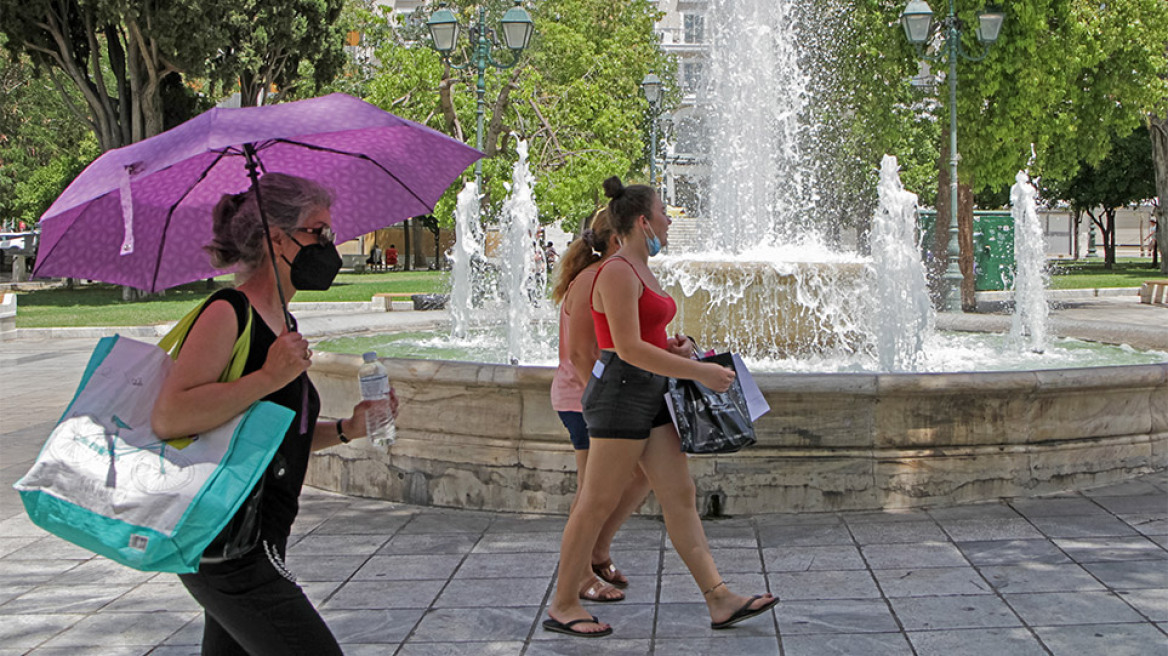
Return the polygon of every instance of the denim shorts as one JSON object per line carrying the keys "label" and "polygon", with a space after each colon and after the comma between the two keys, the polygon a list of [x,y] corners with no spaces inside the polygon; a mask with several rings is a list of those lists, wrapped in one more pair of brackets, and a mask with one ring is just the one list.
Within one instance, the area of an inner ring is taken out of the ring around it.
{"label": "denim shorts", "polygon": [[[583,413],[591,438],[647,439],[652,428],[672,422],[664,397],[667,389],[667,378],[636,367],[622,360],[613,351],[602,351],[601,356],[582,397]],[[597,378],[597,369],[601,370]]]}
{"label": "denim shorts", "polygon": [[573,411],[558,411],[558,414],[564,426],[568,429],[571,442],[575,450],[587,450],[591,447],[586,423],[581,412]]}

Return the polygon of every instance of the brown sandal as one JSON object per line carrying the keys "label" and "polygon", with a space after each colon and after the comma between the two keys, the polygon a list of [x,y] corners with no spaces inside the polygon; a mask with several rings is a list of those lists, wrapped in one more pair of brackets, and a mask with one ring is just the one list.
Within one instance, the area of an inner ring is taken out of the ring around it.
{"label": "brown sandal", "polygon": [[615,587],[622,589],[627,588],[629,581],[615,566],[611,558],[601,563],[591,565],[593,572],[601,579]]}
{"label": "brown sandal", "polygon": [[[625,600],[625,594],[618,590],[613,586],[605,582],[593,578],[592,583],[579,594],[579,599],[602,603],[616,602]],[[610,596],[614,592],[619,596]]]}

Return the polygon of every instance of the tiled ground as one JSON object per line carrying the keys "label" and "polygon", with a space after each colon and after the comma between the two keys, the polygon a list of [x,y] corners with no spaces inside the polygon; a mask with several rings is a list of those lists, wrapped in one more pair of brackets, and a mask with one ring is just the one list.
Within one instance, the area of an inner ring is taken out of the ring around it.
{"label": "tiled ground", "polygon": [[[634,518],[618,536],[614,557],[631,581],[626,602],[593,605],[594,612],[615,627],[614,637],[585,641],[542,631],[540,624],[553,582],[562,518],[425,509],[306,491],[288,562],[349,654],[450,655],[693,654],[993,656],[1001,655],[1114,656],[1168,654],[1168,472],[1080,494],[911,512],[766,515],[712,521],[706,524],[715,558],[729,583],[745,592],[769,590],[784,599],[775,611],[721,633],[710,630],[701,595],[672,550],[658,519]],[[94,340],[18,341],[0,345],[0,590],[0,655],[184,656],[198,654],[202,613],[172,576],[139,573],[107,562],[45,533],[28,522],[11,485],[27,469],[72,390]]]}

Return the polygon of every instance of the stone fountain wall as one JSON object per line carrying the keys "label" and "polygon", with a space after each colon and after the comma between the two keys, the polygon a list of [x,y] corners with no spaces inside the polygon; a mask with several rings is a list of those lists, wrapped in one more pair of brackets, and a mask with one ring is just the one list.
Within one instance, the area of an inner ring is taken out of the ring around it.
{"label": "stone fountain wall", "polygon": [[[1068,370],[937,374],[760,374],[755,377],[773,410],[757,422],[758,445],[736,454],[689,458],[703,511],[715,503],[727,514],[934,506],[1049,493],[1111,483],[1168,466],[1168,364]],[[346,494],[435,506],[527,512],[567,513],[575,487],[574,459],[567,436],[548,400],[553,368],[383,359],[402,403],[397,443],[388,454],[362,440],[316,453],[309,467],[308,484]],[[357,380],[358,355],[318,354],[309,373],[322,393],[324,416],[347,416],[359,398]]]}

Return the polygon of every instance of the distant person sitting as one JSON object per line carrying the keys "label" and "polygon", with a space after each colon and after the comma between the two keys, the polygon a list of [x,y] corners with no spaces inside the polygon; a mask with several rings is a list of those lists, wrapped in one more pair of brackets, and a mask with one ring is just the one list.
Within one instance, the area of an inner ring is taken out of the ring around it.
{"label": "distant person sitting", "polygon": [[383,268],[382,250],[375,244],[371,248],[368,259],[367,257],[366,264],[370,271],[376,271]]}
{"label": "distant person sitting", "polygon": [[385,253],[385,263],[389,270],[396,270],[398,262],[398,253],[395,244],[391,244]]}

